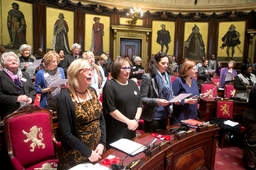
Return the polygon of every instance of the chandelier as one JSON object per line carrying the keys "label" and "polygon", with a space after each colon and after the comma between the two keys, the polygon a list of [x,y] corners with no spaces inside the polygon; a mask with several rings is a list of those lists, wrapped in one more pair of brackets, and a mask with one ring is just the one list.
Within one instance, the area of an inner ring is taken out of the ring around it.
{"label": "chandelier", "polygon": [[142,17],[143,17],[143,13],[141,9],[142,8],[137,8],[133,7],[135,8],[131,8],[129,12],[128,14],[127,12],[127,16],[128,16],[132,19],[127,21],[128,23],[129,24],[133,26],[136,25],[138,19]]}

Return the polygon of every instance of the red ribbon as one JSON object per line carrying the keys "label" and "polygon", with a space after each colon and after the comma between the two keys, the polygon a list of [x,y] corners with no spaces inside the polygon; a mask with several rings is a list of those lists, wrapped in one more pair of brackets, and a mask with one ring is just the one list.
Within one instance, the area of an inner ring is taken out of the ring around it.
{"label": "red ribbon", "polygon": [[113,164],[121,164],[121,159],[119,157],[115,157],[111,159],[105,158],[102,160],[102,164],[106,166],[109,166]]}
{"label": "red ribbon", "polygon": [[171,137],[168,135],[161,135],[156,133],[152,133],[152,136],[161,140],[171,140]]}

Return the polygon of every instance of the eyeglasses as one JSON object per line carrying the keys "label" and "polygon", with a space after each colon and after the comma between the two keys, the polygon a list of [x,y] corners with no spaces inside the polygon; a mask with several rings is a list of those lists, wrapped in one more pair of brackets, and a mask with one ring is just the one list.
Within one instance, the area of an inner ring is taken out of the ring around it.
{"label": "eyeglasses", "polygon": [[81,69],[78,70],[81,71],[88,73],[90,70],[92,73],[92,68],[83,68]]}
{"label": "eyeglasses", "polygon": [[122,70],[131,71],[132,67],[128,66],[123,66],[125,67],[121,67]]}

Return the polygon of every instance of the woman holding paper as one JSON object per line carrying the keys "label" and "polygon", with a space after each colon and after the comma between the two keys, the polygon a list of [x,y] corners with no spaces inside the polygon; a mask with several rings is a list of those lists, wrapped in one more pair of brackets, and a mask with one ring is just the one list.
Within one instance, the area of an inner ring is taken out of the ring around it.
{"label": "woman holding paper", "polygon": [[56,103],[57,97],[61,90],[61,88],[65,88],[65,84],[64,84],[59,87],[49,87],[53,82],[59,79],[65,79],[65,76],[64,71],[62,68],[58,67],[57,66],[60,61],[60,57],[57,53],[53,51],[50,51],[45,54],[44,59],[44,65],[45,65],[44,69],[39,70],[36,75],[36,79],[35,84],[37,93],[41,93],[40,102],[40,107],[50,109],[54,111],[56,110]]}
{"label": "woman holding paper", "polygon": [[15,53],[11,52],[6,52],[2,54],[1,61],[1,65],[3,69],[0,73],[0,106],[1,110],[0,115],[1,119],[2,119],[9,114],[13,112],[25,104],[28,104],[33,103],[36,93],[34,86],[34,85],[26,72],[23,72],[18,68],[19,64],[19,58]]}
{"label": "woman holding paper", "polygon": [[196,119],[197,117],[197,106],[198,102],[199,90],[198,85],[194,77],[196,76],[197,68],[196,69],[196,64],[194,61],[188,60],[183,63],[183,64],[179,72],[179,77],[177,77],[173,83],[172,87],[174,95],[176,96],[180,94],[187,93],[191,94],[190,97],[181,100],[180,105],[174,105],[173,112],[173,113],[170,120],[170,124],[179,124],[182,120],[189,119]]}
{"label": "woman holding paper", "polygon": [[220,71],[220,77],[219,88],[224,88],[225,84],[226,84],[230,83],[234,81],[235,76],[237,76],[237,73],[235,69],[234,70],[235,62],[236,61],[230,60],[228,64],[228,67],[221,68]]}
{"label": "woman holding paper", "polygon": [[81,163],[90,162],[96,162],[100,160],[104,150],[104,146],[106,143],[106,137],[105,122],[104,117],[102,111],[102,107],[98,99],[95,88],[89,87],[93,80],[93,72],[91,67],[87,60],[83,59],[77,59],[72,62],[67,71],[68,81],[69,87],[62,90],[57,99],[57,108],[58,128],[62,146],[58,153],[58,170],[67,170],[76,165]]}
{"label": "woman holding paper", "polygon": [[145,70],[146,73],[142,75],[142,79],[140,89],[142,100],[143,108],[142,115],[142,119],[144,119],[144,127],[146,132],[159,130],[162,129],[166,129],[168,120],[168,115],[172,113],[172,105],[170,101],[173,97],[172,85],[170,75],[172,71],[169,65],[169,59],[166,54],[162,52],[158,52],[149,62]]}
{"label": "woman holding paper", "polygon": [[26,44],[22,44],[19,49],[21,56],[19,58],[20,62],[19,67],[23,72],[27,72],[29,75],[32,81],[34,82],[35,70],[37,69],[33,68],[30,68],[29,65],[30,65],[37,59],[32,55],[31,54],[32,47],[30,45]]}

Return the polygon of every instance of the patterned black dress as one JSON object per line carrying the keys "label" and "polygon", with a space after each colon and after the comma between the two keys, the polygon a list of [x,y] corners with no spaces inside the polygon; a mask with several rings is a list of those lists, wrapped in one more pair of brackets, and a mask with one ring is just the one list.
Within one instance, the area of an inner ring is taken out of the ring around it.
{"label": "patterned black dress", "polygon": [[[99,143],[101,136],[100,124],[100,120],[99,120],[102,113],[101,110],[102,109],[97,97],[93,89],[89,88],[88,90],[92,97],[90,100],[80,103],[76,102],[75,98],[71,92],[70,91],[70,96],[74,104],[76,114],[77,124],[79,134],[79,138],[83,141],[83,143],[93,150],[96,148]],[[77,150],[72,149],[70,150],[66,150],[63,146],[58,153],[59,164],[58,165],[58,169],[65,170],[66,170],[78,164],[86,162],[89,162],[88,158],[85,157],[82,153]]]}

